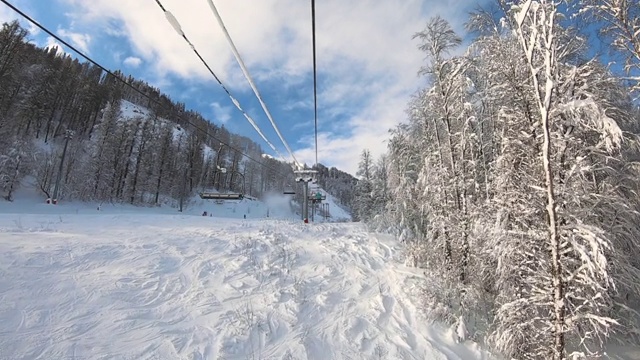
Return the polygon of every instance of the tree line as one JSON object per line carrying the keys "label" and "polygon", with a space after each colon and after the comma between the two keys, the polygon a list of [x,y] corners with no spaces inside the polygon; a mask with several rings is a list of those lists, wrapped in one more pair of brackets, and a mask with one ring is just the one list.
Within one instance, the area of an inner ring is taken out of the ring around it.
{"label": "tree line", "polygon": [[[424,269],[427,278],[423,298],[428,314],[450,324],[463,324],[473,339],[483,341],[507,358],[528,359],[567,359],[603,355],[608,343],[618,341],[639,344],[640,277],[640,159],[638,91],[640,87],[640,3],[594,0],[571,2],[548,0],[524,1],[499,0],[491,10],[480,9],[471,14],[466,27],[474,39],[462,50],[462,40],[445,20],[435,17],[415,36],[428,61],[419,71],[428,81],[428,85],[414,94],[407,107],[407,120],[392,130],[387,153],[375,161],[366,149],[361,155],[353,212],[375,230],[395,233],[407,246],[408,263]],[[604,42],[611,45],[608,58],[625,60],[615,72],[593,56],[588,38],[577,27],[596,28]]]}

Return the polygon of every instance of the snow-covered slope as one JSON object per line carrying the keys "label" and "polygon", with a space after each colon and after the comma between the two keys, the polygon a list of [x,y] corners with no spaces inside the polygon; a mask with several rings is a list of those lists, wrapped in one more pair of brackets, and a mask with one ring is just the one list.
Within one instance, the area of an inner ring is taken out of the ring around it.
{"label": "snow-covered slope", "polygon": [[352,221],[352,217],[350,213],[339,205],[332,195],[328,193],[322,189],[320,189],[326,196],[326,200],[323,202],[328,204],[329,211],[330,217],[325,220],[332,222]]}
{"label": "snow-covered slope", "polygon": [[[55,206],[46,204],[42,195],[36,193],[31,183],[28,187],[19,188],[15,193],[15,202],[9,203],[0,199],[0,213],[58,214],[94,214],[98,212],[102,214],[116,214],[139,213],[163,215],[179,214],[175,200],[168,201],[174,206],[165,205],[154,207],[142,207],[124,204],[99,203],[91,203],[75,201],[61,201]],[[208,216],[241,219],[260,219],[264,218],[285,219],[295,219],[299,218],[290,204],[291,200],[290,196],[280,195],[267,196],[264,201],[249,199],[226,201],[204,200],[195,194],[191,199],[185,202],[183,211],[184,215],[202,215],[205,211]]]}
{"label": "snow-covered slope", "polygon": [[147,116],[151,114],[150,110],[144,107],[137,105],[126,100],[121,100],[121,104],[120,108],[122,113],[123,118],[128,119],[132,119],[138,117],[142,117]]}
{"label": "snow-covered slope", "polygon": [[299,221],[267,219],[236,219],[160,213],[152,209],[123,213],[98,211],[91,206],[75,211],[62,211],[62,207],[49,206],[50,213],[24,213],[29,209],[2,202],[0,216],[0,359],[420,359],[488,359],[472,342],[457,344],[452,331],[429,324],[417,314],[417,299],[412,292],[421,275],[413,269],[405,268],[397,258],[397,247],[392,239],[370,235],[358,224],[303,223]]}

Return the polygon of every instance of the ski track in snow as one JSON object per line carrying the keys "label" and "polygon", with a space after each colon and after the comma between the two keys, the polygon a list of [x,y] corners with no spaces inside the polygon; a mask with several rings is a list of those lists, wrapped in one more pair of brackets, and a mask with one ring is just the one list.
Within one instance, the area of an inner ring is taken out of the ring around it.
{"label": "ski track in snow", "polygon": [[403,267],[396,257],[396,244],[389,238],[368,234],[360,224],[310,224],[281,220],[234,220],[192,216],[135,214],[117,215],[51,215],[1,214],[0,219],[0,359],[394,359],[488,359],[475,343],[456,344],[452,331],[430,324],[419,316],[415,298],[409,295],[417,270]]}

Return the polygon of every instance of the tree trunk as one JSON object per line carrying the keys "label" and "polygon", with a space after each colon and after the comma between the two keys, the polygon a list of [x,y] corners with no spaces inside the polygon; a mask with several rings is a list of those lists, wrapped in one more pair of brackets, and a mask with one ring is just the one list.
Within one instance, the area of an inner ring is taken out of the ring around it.
{"label": "tree trunk", "polygon": [[[540,120],[543,133],[542,161],[545,175],[547,202],[546,210],[547,216],[548,237],[552,271],[551,278],[553,289],[553,337],[552,358],[556,360],[565,359],[565,339],[564,332],[566,305],[564,299],[564,282],[562,277],[561,246],[557,223],[556,198],[551,161],[550,116],[550,110],[552,106],[552,97],[556,86],[554,82],[557,57],[555,50],[555,40],[553,32],[556,10],[553,2],[550,7],[531,8],[531,0],[528,0],[523,6],[519,17],[518,28],[518,36],[525,52],[530,71],[536,98],[540,112]],[[536,37],[531,36],[530,44],[525,38],[522,27],[525,16],[530,11],[539,12],[531,15],[541,22],[533,30]],[[533,54],[536,46],[540,46],[544,60],[544,74],[542,74],[538,65],[534,64]],[[544,75],[545,80],[544,88],[541,87],[539,76]]]}

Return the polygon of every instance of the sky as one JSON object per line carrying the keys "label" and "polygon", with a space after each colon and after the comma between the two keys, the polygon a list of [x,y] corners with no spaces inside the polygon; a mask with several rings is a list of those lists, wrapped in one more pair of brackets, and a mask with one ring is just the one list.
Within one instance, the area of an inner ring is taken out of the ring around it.
{"label": "sky", "polygon": [[[449,21],[458,34],[464,35],[463,26],[470,11],[489,0],[325,0],[316,2],[316,31],[318,114],[318,162],[355,174],[362,149],[368,149],[375,158],[386,152],[389,130],[406,120],[405,109],[412,93],[427,83],[417,74],[425,59],[412,35],[424,29],[428,18],[438,15]],[[174,30],[155,0],[8,0],[15,6],[110,70],[121,70],[158,88],[173,99],[200,113],[215,124],[224,125],[229,131],[254,139],[269,155],[277,155],[250,125],[184,40]],[[214,0],[215,5],[277,127],[299,162],[313,165],[315,161],[311,1],[291,0]],[[267,138],[287,160],[291,159],[243,74],[223,33],[206,0],[161,0],[162,5],[175,16],[185,34],[242,107],[255,121]],[[55,40],[32,26],[5,5],[0,3],[0,22],[18,19],[31,31],[28,39],[40,46],[55,45]],[[70,49],[62,48],[74,56]]]}

